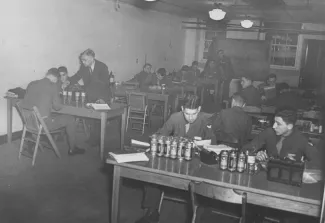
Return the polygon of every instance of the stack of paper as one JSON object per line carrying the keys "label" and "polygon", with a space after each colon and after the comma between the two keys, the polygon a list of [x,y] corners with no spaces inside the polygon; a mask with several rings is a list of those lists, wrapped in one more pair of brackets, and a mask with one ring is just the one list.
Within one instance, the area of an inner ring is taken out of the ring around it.
{"label": "stack of paper", "polygon": [[87,106],[91,107],[95,110],[109,110],[111,109],[108,104],[100,104],[92,103],[88,103]]}
{"label": "stack of paper", "polygon": [[206,150],[214,152],[214,153],[218,154],[223,150],[233,150],[233,148],[226,145],[206,145],[208,146],[204,146],[204,147]]}
{"label": "stack of paper", "polygon": [[132,139],[131,138],[131,143],[132,145],[141,146],[148,147],[151,145],[149,143],[136,140]]}
{"label": "stack of paper", "polygon": [[137,153],[121,154],[117,154],[110,152],[109,151],[109,155],[113,157],[117,162],[118,163],[132,162],[145,161],[149,161],[149,158],[144,154],[146,153]]}

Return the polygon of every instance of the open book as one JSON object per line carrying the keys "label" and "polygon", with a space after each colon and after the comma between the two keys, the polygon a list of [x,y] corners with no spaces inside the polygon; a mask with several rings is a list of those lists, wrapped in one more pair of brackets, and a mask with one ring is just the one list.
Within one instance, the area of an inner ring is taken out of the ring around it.
{"label": "open book", "polygon": [[107,104],[101,104],[93,103],[89,103],[86,105],[94,109],[95,110],[109,110],[111,109],[109,105]]}
{"label": "open book", "polygon": [[149,158],[144,154],[146,153],[135,153],[121,154],[117,154],[110,152],[109,151],[109,155],[113,157],[117,162],[118,163],[132,162],[145,161],[149,161]]}

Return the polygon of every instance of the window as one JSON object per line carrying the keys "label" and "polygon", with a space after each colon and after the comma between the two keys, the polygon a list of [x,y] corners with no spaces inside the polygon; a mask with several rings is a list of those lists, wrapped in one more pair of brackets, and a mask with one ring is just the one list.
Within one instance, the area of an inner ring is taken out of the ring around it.
{"label": "window", "polygon": [[209,53],[208,55],[209,48],[211,44],[212,43],[214,38],[217,37],[218,33],[219,32],[211,31],[206,31],[205,34],[204,50],[203,53],[203,59],[205,60],[209,59],[208,58]]}
{"label": "window", "polygon": [[271,65],[279,67],[288,67],[295,68],[296,66],[297,47],[298,45],[298,34],[286,33],[273,33],[269,34],[266,34],[266,38],[270,40],[271,42]]}

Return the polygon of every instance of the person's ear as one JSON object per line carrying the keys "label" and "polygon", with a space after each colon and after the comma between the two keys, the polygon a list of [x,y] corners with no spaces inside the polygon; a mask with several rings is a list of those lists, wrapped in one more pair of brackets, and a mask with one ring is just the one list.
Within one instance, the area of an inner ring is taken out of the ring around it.
{"label": "person's ear", "polygon": [[293,124],[288,124],[287,127],[290,131],[291,130],[293,129]]}

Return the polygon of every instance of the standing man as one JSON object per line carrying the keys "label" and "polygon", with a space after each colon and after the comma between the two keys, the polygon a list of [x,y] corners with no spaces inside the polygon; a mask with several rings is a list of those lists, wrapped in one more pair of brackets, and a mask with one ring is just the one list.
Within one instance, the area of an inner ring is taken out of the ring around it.
{"label": "standing man", "polygon": [[88,49],[80,54],[81,65],[79,69],[76,74],[71,77],[70,80],[71,84],[77,84],[78,81],[82,79],[83,80],[85,89],[87,96],[89,102],[95,102],[99,100],[108,103],[110,100],[111,94],[110,89],[109,74],[108,67],[102,62],[96,59],[95,60],[95,55],[94,50]]}
{"label": "standing man", "polygon": [[[82,79],[84,84],[87,100],[88,102],[92,102],[109,103],[111,98],[111,92],[110,87],[108,67],[104,63],[100,61],[95,59],[95,55],[94,50],[88,49],[80,54],[80,58],[81,64],[79,69],[75,75],[70,78],[71,84],[75,84]],[[91,123],[92,129],[91,127],[90,136],[88,142],[91,146],[95,146],[99,145],[100,141],[100,122],[97,120],[92,120]]]}
{"label": "standing man", "polygon": [[139,83],[139,85],[140,89],[144,89],[150,85],[150,79],[152,67],[152,65],[148,63],[147,63],[143,66],[143,70],[139,73],[134,76],[129,82],[135,82]]}
{"label": "standing man", "polygon": [[222,141],[232,143],[234,139],[241,145],[245,145],[251,134],[252,126],[252,118],[242,109],[245,105],[245,99],[239,93],[235,93],[232,97],[231,108],[225,109],[215,116],[211,117],[212,129],[217,141],[221,140]]}
{"label": "standing man", "polygon": [[[200,111],[201,108],[198,96],[194,95],[189,95],[185,97],[184,103],[182,107],[182,111],[172,114],[169,119],[164,125],[157,133],[166,136],[173,136],[184,137],[193,139],[195,137],[208,138],[212,137],[210,131],[207,127],[209,115],[201,112]],[[145,187],[145,194],[143,202],[143,208],[146,209],[146,214],[140,219],[135,223],[155,223],[159,222],[159,216],[158,209],[161,195],[161,191],[159,187],[151,184]]]}
{"label": "standing man", "polygon": [[46,74],[45,78],[39,80],[33,81],[28,85],[24,99],[22,100],[21,107],[32,110],[33,106],[37,107],[47,126],[50,131],[57,130],[61,128],[65,127],[68,138],[69,148],[68,154],[71,155],[82,154],[86,151],[75,146],[75,141],[76,125],[75,120],[73,116],[65,115],[53,115],[51,112],[52,109],[56,110],[60,110],[62,108],[62,104],[60,102],[59,93],[57,85],[57,82],[60,77],[59,71],[55,68],[50,68]]}

